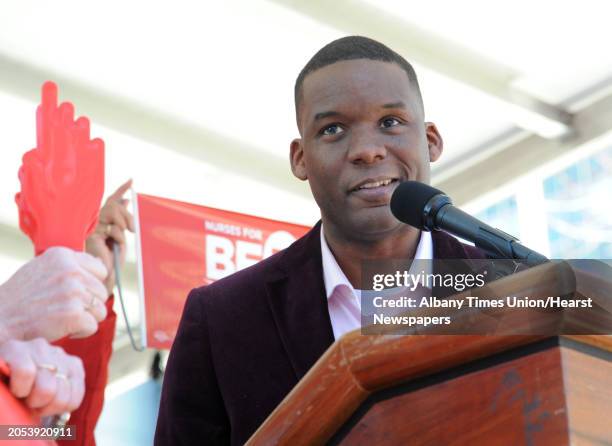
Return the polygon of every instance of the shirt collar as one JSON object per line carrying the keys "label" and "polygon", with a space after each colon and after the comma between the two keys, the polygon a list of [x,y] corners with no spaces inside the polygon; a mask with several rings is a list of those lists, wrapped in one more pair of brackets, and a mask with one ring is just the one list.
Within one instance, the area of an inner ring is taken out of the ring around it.
{"label": "shirt collar", "polygon": [[[348,286],[355,295],[355,290],[338,264],[334,256],[329,247],[324,235],[323,225],[321,225],[320,233],[323,271],[323,275],[327,299],[329,299],[335,288],[340,284]],[[433,245],[430,231],[421,231],[419,242],[415,254],[415,259],[433,259]]]}

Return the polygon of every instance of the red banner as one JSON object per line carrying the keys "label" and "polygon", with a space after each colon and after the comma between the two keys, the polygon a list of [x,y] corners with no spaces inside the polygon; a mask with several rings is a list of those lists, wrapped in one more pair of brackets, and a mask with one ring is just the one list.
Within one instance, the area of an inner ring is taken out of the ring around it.
{"label": "red banner", "polygon": [[285,248],[308,231],[308,227],[146,195],[137,193],[135,203],[135,213],[137,229],[139,276],[143,321],[143,336],[148,347],[163,349],[170,348],[176,332],[186,297],[191,289],[207,284],[247,267]]}

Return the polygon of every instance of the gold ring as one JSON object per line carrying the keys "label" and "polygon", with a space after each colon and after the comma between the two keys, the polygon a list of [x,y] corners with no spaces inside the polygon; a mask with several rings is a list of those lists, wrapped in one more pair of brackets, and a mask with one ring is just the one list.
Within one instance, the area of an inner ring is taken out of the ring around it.
{"label": "gold ring", "polygon": [[111,234],[112,228],[112,224],[107,224],[105,230],[105,234],[106,236],[110,236]]}
{"label": "gold ring", "polygon": [[58,369],[56,365],[47,363],[45,363],[37,365],[38,368],[48,370],[53,373],[56,373]]}
{"label": "gold ring", "polygon": [[94,308],[95,306],[96,301],[96,297],[92,295],[91,300],[85,307],[86,310],[90,310]]}
{"label": "gold ring", "polygon": [[66,381],[68,381],[68,377],[67,375],[62,373],[57,372],[56,371],[55,376],[58,379],[62,379]]}

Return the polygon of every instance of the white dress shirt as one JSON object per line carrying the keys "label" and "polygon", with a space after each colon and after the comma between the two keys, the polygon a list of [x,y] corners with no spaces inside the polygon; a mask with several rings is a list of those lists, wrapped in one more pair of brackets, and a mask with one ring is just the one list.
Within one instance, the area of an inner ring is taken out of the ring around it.
{"label": "white dress shirt", "polygon": [[[325,239],[323,225],[321,225],[321,244],[323,275],[331,322],[335,339],[339,339],[343,334],[361,327],[361,290],[355,290],[339,266]],[[433,259],[433,244],[430,232],[422,231],[415,255],[415,259]],[[431,270],[431,261],[430,266],[426,269]]]}

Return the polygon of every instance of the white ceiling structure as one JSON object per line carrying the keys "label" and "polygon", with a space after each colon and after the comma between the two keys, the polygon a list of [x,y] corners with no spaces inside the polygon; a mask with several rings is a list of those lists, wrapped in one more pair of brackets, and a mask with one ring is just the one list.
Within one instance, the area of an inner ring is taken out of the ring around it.
{"label": "white ceiling structure", "polygon": [[[27,241],[18,231],[14,194],[19,188],[17,172],[22,154],[35,145],[35,111],[43,81],[52,79],[59,84],[60,99],[74,102],[77,114],[92,118],[92,134],[105,139],[107,150],[107,194],[132,177],[136,191],[308,225],[314,224],[319,213],[306,185],[291,177],[288,161],[288,144],[297,134],[293,105],[293,83],[300,69],[321,46],[342,35],[362,34],[382,41],[412,61],[420,80],[428,119],[437,123],[445,142],[444,158],[433,166],[433,182],[463,206],[512,186],[517,177],[546,168],[609,142],[612,125],[612,57],[608,56],[612,35],[610,2],[587,0],[576,2],[519,0],[504,3],[481,0],[451,1],[298,0],[154,1],[0,0],[0,280],[4,279],[32,254]],[[132,253],[126,272],[131,317],[138,319]],[[125,375],[125,363],[113,376]]]}

